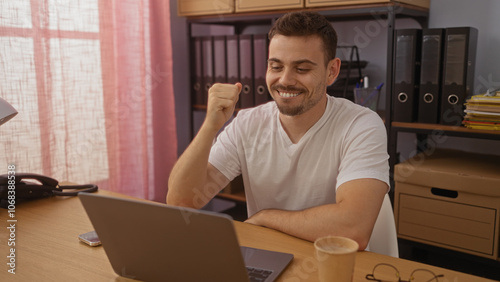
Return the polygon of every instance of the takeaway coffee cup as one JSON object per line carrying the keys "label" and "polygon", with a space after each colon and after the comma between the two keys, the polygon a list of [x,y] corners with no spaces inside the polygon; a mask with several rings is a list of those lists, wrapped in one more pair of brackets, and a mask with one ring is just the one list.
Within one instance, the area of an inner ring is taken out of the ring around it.
{"label": "takeaway coffee cup", "polygon": [[318,265],[319,281],[324,282],[328,281],[329,282],[333,281],[338,282],[350,282],[352,281],[355,262],[355,257],[359,247],[357,242],[348,238],[337,236],[328,236],[317,239],[314,244]]}

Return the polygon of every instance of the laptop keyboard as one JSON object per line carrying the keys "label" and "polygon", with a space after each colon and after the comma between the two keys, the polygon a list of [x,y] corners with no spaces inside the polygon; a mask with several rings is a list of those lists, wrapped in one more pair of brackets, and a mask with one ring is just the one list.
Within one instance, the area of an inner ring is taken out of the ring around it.
{"label": "laptop keyboard", "polygon": [[264,269],[249,267],[247,265],[246,269],[247,268],[248,275],[251,282],[261,282],[266,280],[268,276],[272,274],[273,271]]}

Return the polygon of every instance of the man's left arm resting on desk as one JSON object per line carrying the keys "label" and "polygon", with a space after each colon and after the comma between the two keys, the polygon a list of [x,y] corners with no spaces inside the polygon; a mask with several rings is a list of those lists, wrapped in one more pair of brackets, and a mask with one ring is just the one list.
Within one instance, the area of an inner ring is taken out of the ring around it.
{"label": "man's left arm resting on desk", "polygon": [[249,218],[246,222],[275,229],[294,236],[311,241],[323,236],[330,235],[335,235],[348,237],[357,241],[361,250],[365,249],[369,241],[373,227],[375,223],[387,189],[387,184],[379,180],[366,178],[348,181],[337,188],[337,203],[318,206],[299,211],[289,211],[273,209],[262,210]]}

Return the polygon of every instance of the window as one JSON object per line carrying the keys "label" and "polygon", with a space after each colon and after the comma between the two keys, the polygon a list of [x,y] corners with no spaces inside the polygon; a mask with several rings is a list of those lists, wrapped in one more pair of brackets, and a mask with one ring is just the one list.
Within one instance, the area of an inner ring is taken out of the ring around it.
{"label": "window", "polygon": [[0,55],[1,59],[0,96],[9,102],[19,111],[18,115],[0,128],[0,164],[4,164],[4,171],[8,164],[15,164],[18,172],[36,172],[49,175],[62,180],[70,179],[75,182],[100,181],[108,178],[108,159],[106,139],[101,60],[101,43],[99,39],[99,9],[97,0],[46,0],[42,1],[18,0],[0,1]]}

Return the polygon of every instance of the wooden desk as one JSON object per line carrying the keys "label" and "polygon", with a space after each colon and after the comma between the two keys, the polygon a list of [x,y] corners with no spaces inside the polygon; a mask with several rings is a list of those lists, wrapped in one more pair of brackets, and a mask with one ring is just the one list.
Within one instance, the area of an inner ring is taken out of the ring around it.
{"label": "wooden desk", "polygon": [[[10,248],[7,244],[10,234],[7,228],[10,224],[7,210],[0,210],[0,255],[3,259],[0,274],[0,281],[132,281],[115,274],[110,265],[102,247],[91,247],[79,242],[77,235],[93,230],[92,226],[78,198],[74,197],[54,197],[20,204],[15,208],[15,242],[16,274],[11,274],[7,271],[9,267],[5,263],[10,253]],[[240,222],[235,222],[235,228],[241,245],[292,253],[296,256],[280,278],[280,281],[317,281],[317,268],[314,256],[314,248],[312,243],[269,229]],[[439,281],[492,281],[453,271],[405,260],[385,256],[369,252],[358,252],[354,276],[354,281],[365,281],[365,275],[371,272],[375,264],[383,262],[389,263],[397,267],[405,279],[415,268],[427,268],[438,274],[446,275]],[[101,190],[97,193],[108,195],[131,198],[123,195]]]}

